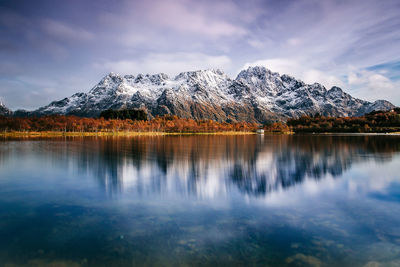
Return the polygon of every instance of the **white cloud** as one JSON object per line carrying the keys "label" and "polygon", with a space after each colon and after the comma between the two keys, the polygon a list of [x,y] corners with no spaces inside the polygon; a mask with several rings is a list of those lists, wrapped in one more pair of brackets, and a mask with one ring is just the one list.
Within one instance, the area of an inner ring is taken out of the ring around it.
{"label": "white cloud", "polygon": [[277,58],[273,59],[258,60],[250,63],[246,63],[242,69],[246,69],[250,66],[263,66],[275,72],[279,72],[281,74],[288,74],[302,80],[307,83],[311,84],[317,82],[323,84],[328,89],[334,86],[344,87],[344,83],[340,79],[333,75],[328,74],[324,72],[311,67],[309,67],[302,63],[293,60],[282,58]]}
{"label": "white cloud", "polygon": [[170,75],[175,75],[183,71],[196,70],[202,69],[217,68],[224,70],[230,66],[231,62],[230,58],[224,55],[218,56],[212,56],[200,53],[154,53],[138,60],[129,60],[109,61],[97,63],[96,62],[95,67],[102,69],[107,72],[111,71],[123,74],[152,73],[164,72]]}
{"label": "white cloud", "polygon": [[371,89],[390,89],[394,88],[394,86],[390,79],[386,77],[381,73],[379,73],[371,71],[361,70],[363,71],[356,71],[354,70],[349,72],[348,77],[348,81],[349,85],[366,86]]}
{"label": "white cloud", "polygon": [[368,79],[368,83],[370,88],[387,89],[391,89],[394,87],[391,81],[386,77],[380,74],[372,74]]}
{"label": "white cloud", "polygon": [[365,83],[365,79],[362,78],[360,74],[359,76],[356,72],[352,71],[350,72],[349,73],[347,79],[348,77],[348,83],[351,85],[359,85],[363,83],[364,81]]}
{"label": "white cloud", "polygon": [[400,93],[395,90],[396,85],[390,79],[383,75],[385,73],[364,70],[358,71],[354,69],[351,69],[348,74],[348,84],[353,87],[358,95],[363,98],[372,101],[378,99],[386,99],[390,101],[393,97],[398,98],[400,97]]}

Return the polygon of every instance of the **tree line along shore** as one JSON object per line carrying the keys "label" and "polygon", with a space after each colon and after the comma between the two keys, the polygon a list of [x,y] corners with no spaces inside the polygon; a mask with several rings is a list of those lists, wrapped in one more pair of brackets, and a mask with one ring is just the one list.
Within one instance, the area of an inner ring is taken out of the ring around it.
{"label": "tree line along shore", "polygon": [[132,135],[145,134],[150,135],[173,134],[203,134],[208,133],[239,134],[260,132],[261,128],[265,133],[377,133],[400,132],[400,107],[390,111],[378,111],[369,113],[363,116],[355,117],[330,117],[317,114],[313,116],[302,116],[298,118],[289,119],[285,122],[275,122],[262,125],[257,123],[241,122],[219,122],[211,120],[197,120],[185,118],[180,118],[174,115],[158,116],[148,121],[146,111],[138,110],[109,110],[102,112],[99,118],[90,118],[74,116],[54,115],[38,117],[28,117],[24,118],[0,116],[0,134],[11,136],[36,135],[42,136],[47,135],[51,136],[62,135]]}
{"label": "tree line along shore", "polygon": [[297,133],[387,133],[400,132],[400,108],[396,108],[389,111],[376,111],[357,117],[329,117],[317,115],[313,116],[304,116],[294,119],[289,119],[286,124],[292,130]]}
{"label": "tree line along shore", "polygon": [[240,122],[234,123],[218,122],[211,120],[197,120],[182,118],[175,116],[167,115],[160,117],[156,117],[150,120],[142,120],[123,118],[89,118],[73,116],[52,115],[50,116],[21,118],[5,117],[0,117],[0,132],[4,135],[21,135],[25,134],[36,135],[123,135],[149,134],[154,135],[180,133],[178,134],[191,133],[251,133],[256,131],[260,126],[254,123]]}

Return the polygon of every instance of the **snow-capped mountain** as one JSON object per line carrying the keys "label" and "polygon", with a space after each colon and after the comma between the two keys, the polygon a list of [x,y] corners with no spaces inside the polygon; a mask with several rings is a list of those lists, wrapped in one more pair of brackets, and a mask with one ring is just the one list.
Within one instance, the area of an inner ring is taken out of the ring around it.
{"label": "snow-capped mountain", "polygon": [[8,116],[12,115],[12,111],[9,109],[0,101],[0,115],[3,116]]}
{"label": "snow-capped mountain", "polygon": [[146,75],[140,74],[136,76],[130,75],[121,76],[117,74],[111,73],[106,76],[87,93],[77,93],[68,98],[53,102],[46,106],[35,110],[31,114],[41,115],[50,114],[72,114],[84,116],[98,116],[101,111],[108,109],[137,108],[146,108],[150,116],[173,114],[183,117],[199,119],[212,119],[220,121],[237,121],[264,122],[276,120],[284,120],[291,117],[296,117],[306,114],[311,115],[317,113],[334,116],[351,116],[360,115],[375,110],[388,110],[394,107],[389,101],[379,100],[373,103],[355,98],[348,94],[338,87],[333,87],[328,90],[320,84],[316,83],[310,85],[287,75],[281,75],[262,67],[250,67],[239,73],[236,79],[231,79],[220,70],[207,70],[183,72],[172,79],[165,74]]}

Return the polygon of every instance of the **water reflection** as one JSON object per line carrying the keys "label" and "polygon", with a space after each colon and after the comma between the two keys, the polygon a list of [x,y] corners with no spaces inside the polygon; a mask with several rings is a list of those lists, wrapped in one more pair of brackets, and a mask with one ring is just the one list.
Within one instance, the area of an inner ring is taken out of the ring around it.
{"label": "water reflection", "polygon": [[52,163],[64,168],[78,167],[76,171],[80,174],[89,173],[108,194],[127,192],[142,194],[181,194],[208,197],[221,196],[233,190],[251,196],[264,196],[270,192],[285,189],[310,179],[315,180],[340,176],[355,163],[372,161],[379,164],[390,161],[394,155],[400,151],[399,136],[355,136],[282,136],[178,136],[123,138],[71,138],[59,140],[27,142],[26,146],[13,147],[10,141],[0,148],[0,164],[6,164],[10,153],[27,154],[40,149],[40,156],[50,159]]}
{"label": "water reflection", "polygon": [[296,136],[179,136],[124,138],[71,138],[0,141],[0,266],[54,266],[244,266],[384,266],[398,266],[400,251],[400,180],[397,173],[400,160],[400,136]]}

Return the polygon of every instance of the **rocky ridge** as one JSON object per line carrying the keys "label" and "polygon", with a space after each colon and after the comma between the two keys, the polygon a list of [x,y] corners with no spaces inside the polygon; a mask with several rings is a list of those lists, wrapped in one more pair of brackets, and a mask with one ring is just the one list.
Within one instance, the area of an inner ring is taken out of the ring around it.
{"label": "rocky ridge", "polygon": [[87,93],[78,93],[30,112],[19,111],[15,114],[26,115],[70,114],[81,116],[98,116],[100,112],[107,109],[142,108],[147,110],[150,117],[167,114],[173,114],[182,117],[198,119],[211,119],[219,121],[243,121],[264,123],[269,121],[282,120],[303,115],[312,115],[317,113],[328,116],[358,116],[376,110],[389,110],[395,107],[389,101],[381,100],[370,102],[355,98],[348,94],[338,87],[327,89],[319,83],[307,84],[288,75],[281,75],[265,68],[257,66],[242,70],[235,79],[231,79],[223,72],[217,69],[183,72],[172,78],[162,73],[151,75],[138,74],[137,76],[129,75],[123,76],[113,73],[107,75]]}

